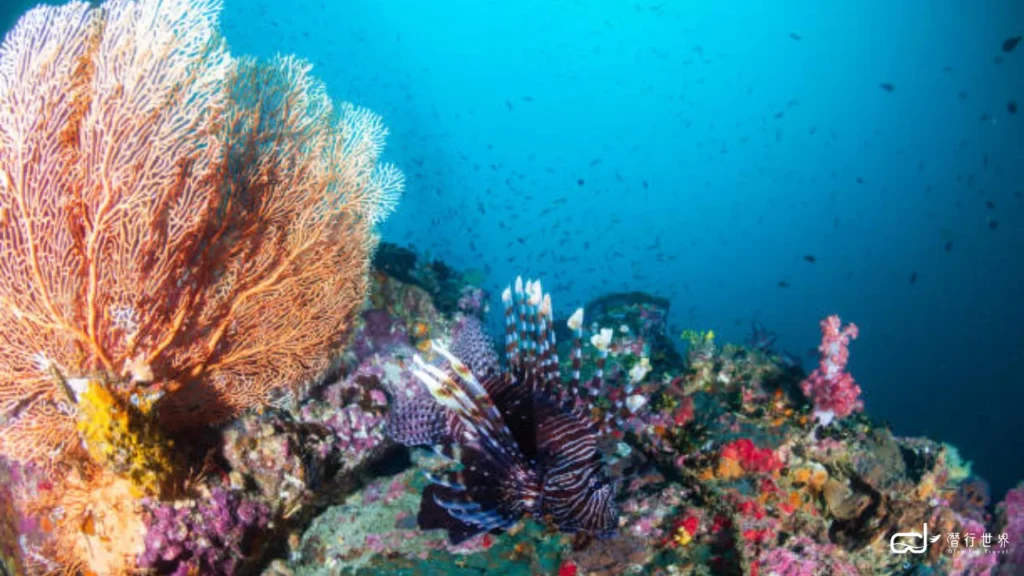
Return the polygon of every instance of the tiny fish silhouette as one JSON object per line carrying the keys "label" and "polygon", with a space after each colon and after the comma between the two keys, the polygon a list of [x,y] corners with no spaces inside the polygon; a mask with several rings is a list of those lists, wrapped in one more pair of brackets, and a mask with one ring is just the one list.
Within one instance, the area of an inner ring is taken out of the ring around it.
{"label": "tiny fish silhouette", "polygon": [[894,91],[895,87],[893,84],[889,83],[881,83],[880,82],[879,87],[883,90],[890,93]]}
{"label": "tiny fish silhouette", "polygon": [[1016,102],[1011,100],[1007,104],[1007,109],[1008,113],[1012,115],[1016,114],[1017,110],[1017,104]]}
{"label": "tiny fish silhouette", "polygon": [[816,262],[816,258],[813,254],[808,254],[803,257],[803,259],[808,262],[812,263]]}
{"label": "tiny fish silhouette", "polygon": [[910,274],[909,281],[909,283],[912,284],[916,283],[918,277],[916,271],[915,271]]}
{"label": "tiny fish silhouette", "polygon": [[1019,34],[1018,36],[1012,37],[1005,40],[1002,45],[1002,51],[1005,53],[1009,53],[1013,51],[1016,47],[1022,38]]}
{"label": "tiny fish silhouette", "polygon": [[787,288],[791,285],[788,282],[783,280],[778,282],[778,287],[781,288]]}
{"label": "tiny fish silhouette", "polygon": [[789,32],[789,37],[794,40],[798,41],[802,39],[802,36],[796,33],[792,32],[790,34]]}

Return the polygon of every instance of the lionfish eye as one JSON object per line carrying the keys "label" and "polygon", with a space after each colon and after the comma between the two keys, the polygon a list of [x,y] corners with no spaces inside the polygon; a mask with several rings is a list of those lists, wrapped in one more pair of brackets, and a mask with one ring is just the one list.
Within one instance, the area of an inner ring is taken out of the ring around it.
{"label": "lionfish eye", "polygon": [[602,479],[593,478],[590,480],[590,484],[589,488],[591,492],[605,492],[610,490],[610,484],[606,480]]}

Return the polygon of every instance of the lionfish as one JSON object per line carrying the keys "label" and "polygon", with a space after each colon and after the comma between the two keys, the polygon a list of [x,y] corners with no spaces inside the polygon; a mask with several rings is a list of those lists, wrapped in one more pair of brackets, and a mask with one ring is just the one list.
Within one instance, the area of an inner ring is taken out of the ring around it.
{"label": "lionfish", "polygon": [[600,388],[611,331],[604,331],[593,339],[600,353],[593,376],[583,387],[580,383],[583,310],[578,310],[567,322],[573,334],[571,381],[563,382],[560,374],[549,294],[543,294],[540,283],[516,279],[514,292],[510,286],[502,293],[506,322],[506,366],[502,368],[479,323],[471,319],[453,339],[451,351],[435,341],[431,348],[448,362],[445,370],[416,357],[414,374],[427,388],[412,399],[398,399],[387,424],[392,438],[405,445],[434,445],[437,452],[458,463],[456,471],[439,476],[428,474],[431,483],[424,491],[417,520],[421,529],[445,529],[454,545],[481,533],[506,531],[524,516],[548,519],[563,532],[588,534],[601,539],[613,535],[618,522],[618,510],[614,500],[617,484],[606,474],[598,448],[599,428],[589,417],[594,391]]}

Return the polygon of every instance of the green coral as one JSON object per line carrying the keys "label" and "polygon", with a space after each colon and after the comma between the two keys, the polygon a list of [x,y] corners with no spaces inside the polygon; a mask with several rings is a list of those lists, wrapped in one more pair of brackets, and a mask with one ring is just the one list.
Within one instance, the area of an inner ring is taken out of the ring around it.
{"label": "green coral", "polygon": [[964,460],[955,446],[943,443],[945,451],[945,462],[948,473],[948,478],[951,483],[961,483],[972,475],[972,462]]}
{"label": "green coral", "polygon": [[715,334],[713,330],[701,330],[685,329],[680,335],[683,340],[688,343],[691,348],[709,346],[714,347]]}
{"label": "green coral", "polygon": [[[537,522],[528,520],[509,533],[488,536],[491,545],[458,551],[448,549],[446,532],[440,530],[422,531],[417,526],[416,519],[423,489],[428,482],[420,469],[412,469],[393,477],[379,479],[348,498],[344,504],[332,507],[317,517],[305,532],[288,568],[293,576],[319,576],[388,574],[393,576],[506,574],[511,576],[555,573],[568,552],[571,538],[548,530]],[[433,459],[428,457],[421,465],[429,468]]]}

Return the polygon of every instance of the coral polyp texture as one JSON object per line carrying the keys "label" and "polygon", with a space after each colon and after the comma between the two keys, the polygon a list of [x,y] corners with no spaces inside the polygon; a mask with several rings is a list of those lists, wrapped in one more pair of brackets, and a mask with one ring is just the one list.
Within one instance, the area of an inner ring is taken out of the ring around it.
{"label": "coral polyp texture", "polygon": [[81,390],[101,385],[120,403],[154,399],[163,429],[215,424],[319,377],[348,332],[366,291],[368,264],[376,242],[372,227],[392,209],[403,184],[401,172],[377,161],[386,132],[377,115],[348,105],[334,106],[305,63],[285,56],[266,62],[231,56],[217,31],[218,2],[207,0],[114,0],[96,8],[85,2],[31,9],[6,38],[0,56],[0,453],[15,460],[49,467],[82,446],[76,430]]}

